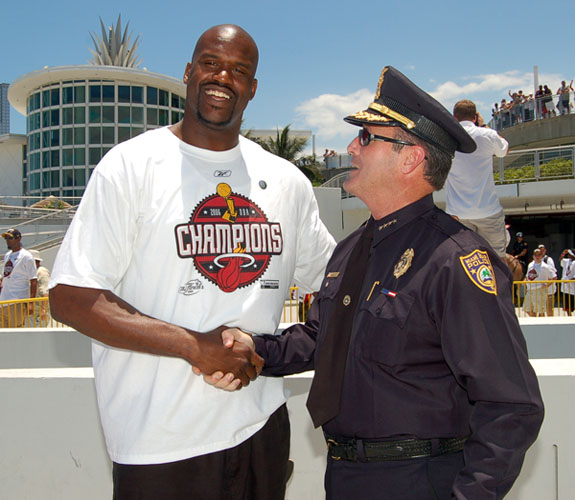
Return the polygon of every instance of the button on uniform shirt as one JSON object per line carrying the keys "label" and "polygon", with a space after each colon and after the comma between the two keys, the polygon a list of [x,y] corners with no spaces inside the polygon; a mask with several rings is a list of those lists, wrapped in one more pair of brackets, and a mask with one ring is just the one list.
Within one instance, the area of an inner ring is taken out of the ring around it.
{"label": "button on uniform shirt", "polygon": [[[543,407],[536,376],[528,360],[525,342],[514,311],[511,296],[511,277],[507,268],[482,239],[433,205],[432,197],[428,196],[376,222],[371,254],[354,323],[346,367],[340,414],[322,427],[328,434],[367,439],[416,437],[421,439],[469,436],[464,449],[466,465],[456,479],[455,490],[466,498],[479,498],[489,489],[499,499],[510,488],[520,470],[525,451],[535,440],[542,421]],[[282,375],[313,368],[314,353],[321,352],[322,341],[329,333],[326,327],[347,261],[360,233],[356,231],[338,245],[326,270],[324,281],[305,325],[293,325],[279,337],[255,337],[257,351],[266,361],[263,374]]]}

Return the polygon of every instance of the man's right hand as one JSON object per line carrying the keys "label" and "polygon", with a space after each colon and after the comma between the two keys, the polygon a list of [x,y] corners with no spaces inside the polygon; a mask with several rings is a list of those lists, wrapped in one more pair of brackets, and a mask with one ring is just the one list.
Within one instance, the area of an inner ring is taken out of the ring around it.
{"label": "man's right hand", "polygon": [[248,385],[250,381],[255,379],[261,371],[264,361],[254,350],[254,344],[250,336],[237,329],[223,326],[210,332],[196,336],[200,353],[199,358],[192,363],[196,374],[203,374],[206,381],[212,385],[228,390],[235,390]]}
{"label": "man's right hand", "polygon": [[[231,392],[239,389],[245,385],[239,378],[235,377],[234,373],[219,370],[211,374],[203,372],[204,381],[210,385]],[[242,344],[248,347],[253,351],[255,347],[252,337],[248,334],[237,328],[226,328],[221,331],[221,340],[223,345],[228,349],[233,348],[238,344]],[[258,376],[263,366],[263,360],[254,351],[254,355],[261,359],[262,363],[257,369]],[[195,373],[199,375],[201,371],[194,369]]]}

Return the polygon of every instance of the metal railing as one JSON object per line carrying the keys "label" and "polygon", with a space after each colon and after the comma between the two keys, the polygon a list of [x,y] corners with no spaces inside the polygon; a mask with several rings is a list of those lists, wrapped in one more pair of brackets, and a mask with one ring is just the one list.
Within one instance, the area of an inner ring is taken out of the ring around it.
{"label": "metal railing", "polygon": [[[509,184],[575,178],[575,144],[555,147],[519,150],[510,152],[503,158],[494,158],[493,167],[495,184]],[[343,189],[343,184],[347,179],[350,172],[346,171],[329,179],[320,187],[338,187],[342,189],[341,199],[353,197]]]}
{"label": "metal railing", "polygon": [[504,158],[494,158],[494,180],[496,184],[504,184],[575,178],[575,144],[561,146],[555,147],[519,150],[508,153]]}
{"label": "metal railing", "polygon": [[498,131],[529,121],[554,118],[563,114],[570,114],[573,106],[573,92],[569,92],[565,94],[550,94],[535,98],[525,96],[522,101],[514,104],[513,101],[506,102],[504,108],[497,108],[492,111],[492,118],[489,123],[490,127]]}
{"label": "metal railing", "polygon": [[[549,280],[545,281],[515,281],[513,284],[513,300],[515,307],[515,311],[518,317],[524,317],[531,316],[535,317],[546,316],[550,317],[555,316],[570,316],[575,308],[575,280]],[[552,293],[548,292],[552,289]],[[567,293],[570,291],[574,293]]]}
{"label": "metal railing", "polygon": [[305,322],[312,300],[312,295],[308,294],[300,295],[298,286],[291,286],[289,293],[289,298],[284,303],[281,319],[281,323],[286,323]]}
{"label": "metal railing", "polygon": [[[517,281],[513,283],[513,301],[517,317],[538,316],[570,316],[575,309],[575,280],[551,280],[547,281]],[[41,297],[32,299],[23,299],[0,302],[0,328],[61,328],[67,326],[54,320],[50,315],[48,297]],[[312,294],[300,296],[298,287],[290,287],[289,297],[284,303],[281,319],[281,323],[289,323],[304,322],[311,306]],[[556,285],[556,289],[552,294],[548,294],[548,289]],[[573,294],[568,293],[564,290],[572,290]]]}
{"label": "metal railing", "polygon": [[54,320],[50,315],[48,297],[40,297],[38,298],[33,298],[4,301],[0,302],[0,328],[24,328],[28,329],[33,328],[59,328],[67,326]]}
{"label": "metal railing", "polygon": [[[50,315],[48,297],[39,297],[41,298],[11,300],[0,302],[0,328],[43,328],[47,327],[54,328],[59,328],[67,326],[54,320]],[[284,303],[281,319],[281,323],[287,323],[304,322],[310,307],[312,298],[311,294],[306,294],[300,297],[298,287],[290,287],[289,297]]]}

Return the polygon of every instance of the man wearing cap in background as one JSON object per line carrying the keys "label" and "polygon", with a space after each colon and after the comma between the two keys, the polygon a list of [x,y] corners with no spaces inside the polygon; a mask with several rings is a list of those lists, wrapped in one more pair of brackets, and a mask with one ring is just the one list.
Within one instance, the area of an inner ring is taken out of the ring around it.
{"label": "man wearing cap in background", "polygon": [[504,213],[495,189],[493,174],[493,156],[503,157],[507,154],[508,142],[495,131],[491,129],[485,124],[482,116],[477,112],[475,104],[469,100],[461,100],[455,104],[453,114],[456,119],[476,143],[477,149],[471,153],[456,152],[445,186],[446,192],[446,212],[456,217],[464,225],[480,234],[493,248],[501,257],[505,256],[507,246]]}
{"label": "man wearing cap in background", "polygon": [[[5,240],[9,250],[4,256],[4,267],[2,275],[2,287],[0,293],[0,301],[6,301],[36,297],[37,281],[36,268],[32,254],[21,245],[22,235],[18,229],[9,229],[1,234]],[[2,328],[19,327],[24,323],[27,314],[33,314],[33,303],[27,305],[17,304],[2,307],[1,314],[1,324]]]}
{"label": "man wearing cap in background", "polygon": [[[474,142],[447,110],[393,67],[383,68],[374,100],[368,109],[344,118],[362,129],[348,147],[354,169],[343,187],[364,201],[372,213],[370,220],[336,247],[306,324],[293,325],[280,336],[249,337],[236,329],[228,331],[236,341],[253,343],[265,362],[263,375],[281,375],[316,368],[307,406],[316,426],[322,425],[328,446],[326,489],[328,499],[399,500],[503,498],[519,474],[526,451],[536,438],[544,415],[537,379],[527,357],[526,346],[512,305],[511,276],[505,264],[482,238],[433,205],[432,192],[443,187],[455,150],[470,154],[475,148]],[[233,340],[225,335],[224,342],[229,346]]]}
{"label": "man wearing cap in background", "polygon": [[[42,266],[43,259],[42,259],[39,251],[32,249],[30,251],[35,261],[38,283],[36,297],[48,297],[48,288],[50,277],[50,272],[46,267]],[[48,309],[47,302],[40,302],[35,309],[35,320],[43,327],[47,326],[48,316],[47,311]]]}
{"label": "man wearing cap in background", "polygon": [[516,240],[513,245],[512,254],[521,264],[523,268],[524,275],[527,271],[528,245],[528,244],[524,239],[523,232],[516,232]]}
{"label": "man wearing cap in background", "polygon": [[[546,306],[547,316],[554,316],[554,309],[555,295],[557,288],[555,284],[551,284],[547,290],[547,301]],[[555,276],[551,279],[557,280],[557,269],[553,260],[551,256],[547,255],[546,248],[544,244],[539,244],[537,248],[541,251],[542,257],[542,262],[546,264],[553,269]]]}

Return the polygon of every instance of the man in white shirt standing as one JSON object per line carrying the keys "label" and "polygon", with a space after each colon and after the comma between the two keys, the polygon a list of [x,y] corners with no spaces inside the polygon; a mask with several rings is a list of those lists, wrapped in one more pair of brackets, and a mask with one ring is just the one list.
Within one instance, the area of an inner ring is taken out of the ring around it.
{"label": "man in white shirt standing", "polygon": [[472,153],[466,153],[456,152],[446,183],[446,212],[455,217],[463,224],[481,235],[502,258],[505,254],[506,244],[506,238],[504,214],[495,189],[493,175],[492,156],[504,157],[508,150],[508,142],[494,131],[486,126],[481,115],[477,113],[475,104],[469,100],[462,100],[455,104],[453,114],[477,145],[477,149]]}
{"label": "man in white shirt standing", "polygon": [[550,285],[548,281],[556,279],[556,270],[543,262],[543,253],[540,248],[536,248],[533,253],[533,261],[529,264],[526,276],[526,280],[530,282],[539,282],[543,281],[547,283],[528,283],[524,303],[525,312],[532,317],[538,316],[544,317],[547,307],[547,299],[548,295],[547,291]]}
{"label": "man in white shirt standing", "polygon": [[[294,165],[273,155],[240,135],[243,112],[257,90],[258,48],[250,35],[237,25],[219,25],[200,36],[182,78],[188,89],[183,119],[172,126],[151,130],[114,147],[96,167],[54,264],[50,286],[50,305],[53,318],[95,339],[92,351],[99,410],[108,451],[113,463],[114,500],[246,499],[253,500],[283,500],[287,480],[290,433],[282,378],[256,377],[262,362],[249,348],[227,349],[221,342],[222,325],[245,329],[254,334],[276,331],[285,299],[293,282],[310,291],[319,290],[327,262],[335,243],[322,223],[310,182]],[[239,378],[246,389],[228,394],[206,385],[193,369],[209,374],[222,370],[223,380]]]}
{"label": "man in white shirt standing", "polygon": [[[547,316],[554,316],[554,299],[557,288],[555,284],[551,284],[548,289],[547,302]],[[555,279],[557,279],[557,270],[552,257],[546,254],[546,249],[545,245],[541,244],[537,246],[541,250],[542,256],[542,261],[553,269],[555,273]]]}
{"label": "man in white shirt standing", "polygon": [[[18,229],[9,229],[0,235],[5,239],[9,251],[4,256],[4,267],[2,275],[2,284],[0,294],[0,301],[6,301],[36,297],[37,281],[36,268],[34,259],[30,252],[22,247],[21,242],[22,235]],[[6,328],[20,327],[24,322],[26,315],[25,305],[18,304],[10,307],[6,306],[2,307],[0,326]],[[33,310],[33,304],[29,303],[28,307],[30,314]]]}

